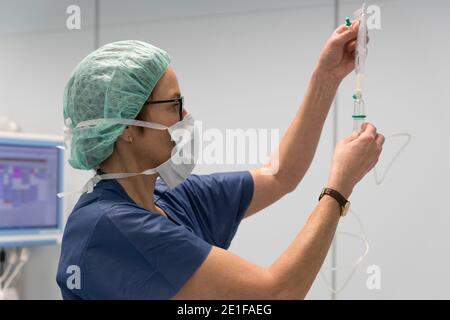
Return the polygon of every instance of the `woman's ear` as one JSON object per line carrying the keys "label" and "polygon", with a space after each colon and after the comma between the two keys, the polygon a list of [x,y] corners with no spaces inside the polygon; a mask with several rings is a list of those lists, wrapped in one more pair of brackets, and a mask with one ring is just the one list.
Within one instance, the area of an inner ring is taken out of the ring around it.
{"label": "woman's ear", "polygon": [[135,132],[134,131],[133,126],[131,126],[127,125],[122,133],[118,138],[119,141],[119,139],[123,142],[130,143],[129,141],[134,139]]}

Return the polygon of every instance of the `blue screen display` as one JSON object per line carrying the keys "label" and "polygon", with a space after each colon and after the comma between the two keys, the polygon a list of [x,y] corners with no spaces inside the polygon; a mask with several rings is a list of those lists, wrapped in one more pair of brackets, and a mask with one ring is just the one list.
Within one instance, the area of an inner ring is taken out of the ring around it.
{"label": "blue screen display", "polygon": [[0,230],[10,229],[43,228],[53,228],[58,226],[58,204],[56,195],[58,187],[58,149],[50,147],[40,147],[5,145],[0,144]]}

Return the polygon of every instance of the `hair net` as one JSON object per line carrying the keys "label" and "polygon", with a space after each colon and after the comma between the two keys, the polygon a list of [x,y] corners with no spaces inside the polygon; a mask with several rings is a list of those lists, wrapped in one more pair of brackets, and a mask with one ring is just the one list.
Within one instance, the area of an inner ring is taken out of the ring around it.
{"label": "hair net", "polygon": [[96,50],[84,58],[74,70],[65,88],[64,97],[64,119],[70,133],[70,150],[69,163],[74,168],[87,170],[97,168],[100,163],[110,156],[113,151],[115,142],[127,125],[102,123],[93,126],[76,128],[78,123],[87,120],[104,118],[127,119],[135,119],[157,83],[166,70],[170,62],[170,57],[165,51],[150,44],[140,41],[128,40],[107,44]]}

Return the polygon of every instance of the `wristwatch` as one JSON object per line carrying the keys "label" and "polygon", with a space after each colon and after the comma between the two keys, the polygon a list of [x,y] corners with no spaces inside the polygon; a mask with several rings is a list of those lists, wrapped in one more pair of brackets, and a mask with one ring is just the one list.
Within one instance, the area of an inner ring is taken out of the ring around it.
{"label": "wristwatch", "polygon": [[318,200],[320,201],[324,195],[328,195],[332,197],[339,203],[341,210],[340,216],[342,217],[346,215],[350,207],[350,202],[343,196],[337,191],[333,189],[325,187],[326,188],[323,188]]}

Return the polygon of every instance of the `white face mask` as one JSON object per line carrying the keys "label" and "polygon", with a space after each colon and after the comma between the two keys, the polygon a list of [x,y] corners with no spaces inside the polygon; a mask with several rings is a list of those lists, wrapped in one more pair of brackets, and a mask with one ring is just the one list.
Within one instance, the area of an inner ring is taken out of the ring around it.
{"label": "white face mask", "polygon": [[[196,137],[193,117],[189,113],[180,121],[169,127],[157,123],[128,119],[96,119],[80,122],[76,128],[94,125],[101,123],[130,125],[162,130],[168,130],[171,138],[176,144],[171,153],[171,157],[166,161],[157,167],[148,169],[139,173],[116,173],[97,175],[91,178],[79,192],[84,193],[91,193],[96,184],[101,180],[124,178],[139,175],[143,175],[158,174],[170,188],[174,188],[186,179],[192,172],[195,166],[195,159]],[[64,193],[57,193],[58,197],[63,197],[73,192],[66,192]]]}

